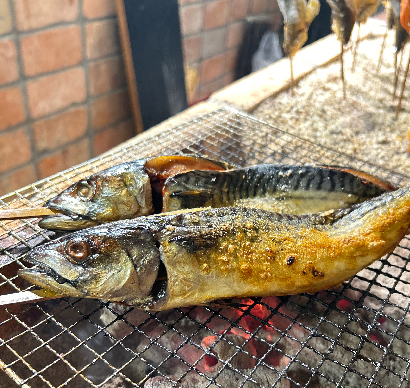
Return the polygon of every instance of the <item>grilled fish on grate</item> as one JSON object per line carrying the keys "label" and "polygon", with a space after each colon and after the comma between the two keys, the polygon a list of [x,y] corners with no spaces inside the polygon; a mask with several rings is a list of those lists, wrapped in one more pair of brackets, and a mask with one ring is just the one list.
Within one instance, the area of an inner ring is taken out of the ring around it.
{"label": "grilled fish on grate", "polygon": [[[164,211],[207,206],[220,206],[242,205],[261,208],[261,203],[266,210],[298,214],[313,213],[351,205],[395,188],[388,183],[361,171],[337,167],[317,166],[260,165],[244,169],[226,170],[231,165],[202,158],[183,156],[162,156],[118,165],[96,173],[74,184],[55,197],[46,202],[46,206],[63,213],[43,218],[38,224],[44,228],[58,230],[76,230],[122,219],[128,219],[161,211],[164,202]],[[194,170],[191,174],[185,175],[187,170]],[[220,170],[223,174],[213,173]]]}
{"label": "grilled fish on grate", "polygon": [[96,298],[122,302],[146,309],[160,310],[206,303],[216,299],[255,296],[284,295],[323,290],[339,284],[395,248],[406,233],[410,224],[410,186],[385,194],[349,208],[314,215],[294,216],[246,208],[220,208],[164,214],[108,224],[70,234],[32,250],[26,257],[35,267],[19,271],[20,275],[27,280],[42,287],[70,296]]}

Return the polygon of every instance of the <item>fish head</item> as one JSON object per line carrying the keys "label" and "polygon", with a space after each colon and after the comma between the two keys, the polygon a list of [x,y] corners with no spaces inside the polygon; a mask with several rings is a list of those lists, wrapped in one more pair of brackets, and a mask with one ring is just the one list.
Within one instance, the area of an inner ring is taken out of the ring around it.
{"label": "fish head", "polygon": [[149,177],[145,171],[142,164],[136,163],[125,163],[94,174],[73,184],[55,197],[47,201],[44,206],[62,213],[46,217],[38,223],[42,228],[57,230],[74,230],[94,226],[101,223],[131,218],[152,213],[153,211],[151,186]]}
{"label": "fish head", "polygon": [[64,236],[33,249],[23,258],[35,266],[19,271],[21,277],[36,285],[61,295],[93,298],[134,304],[148,303],[151,298],[150,294],[158,274],[160,259],[160,253],[152,233],[144,228],[125,228],[107,227],[103,226],[75,232]]}

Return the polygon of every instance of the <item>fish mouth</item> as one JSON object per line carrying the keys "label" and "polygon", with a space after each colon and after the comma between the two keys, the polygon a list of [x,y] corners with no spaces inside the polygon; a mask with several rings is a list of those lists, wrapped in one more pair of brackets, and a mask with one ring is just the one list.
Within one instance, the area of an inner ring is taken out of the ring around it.
{"label": "fish mouth", "polygon": [[18,275],[31,283],[59,294],[65,295],[82,297],[84,295],[76,289],[75,282],[65,278],[52,268],[46,264],[33,258],[28,255],[24,259],[35,266],[34,267],[19,270]]}
{"label": "fish mouth", "polygon": [[32,284],[34,284],[41,287],[41,288],[49,290],[57,294],[66,295],[76,297],[83,297],[83,294],[70,284],[71,282],[63,278],[55,272],[53,273],[48,269],[44,271],[44,268],[36,267],[28,269],[23,269],[18,271],[18,275]]}
{"label": "fish mouth", "polygon": [[92,220],[87,214],[87,206],[79,201],[74,199],[69,196],[60,196],[51,199],[44,204],[43,206],[56,211],[59,213],[45,217],[39,221],[39,226],[45,229],[54,230],[64,230],[68,231],[82,229],[98,225],[99,222]]}
{"label": "fish mouth", "polygon": [[38,222],[39,226],[45,229],[54,230],[63,230],[70,231],[75,230],[82,229],[98,225],[98,222],[81,217],[74,217],[60,213],[61,214],[51,215],[45,217]]}

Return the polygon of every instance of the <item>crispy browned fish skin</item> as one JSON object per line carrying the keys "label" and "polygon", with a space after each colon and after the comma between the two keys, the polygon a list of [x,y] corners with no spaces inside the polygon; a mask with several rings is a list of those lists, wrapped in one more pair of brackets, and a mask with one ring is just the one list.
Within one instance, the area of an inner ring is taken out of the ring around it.
{"label": "crispy browned fish skin", "polygon": [[40,226],[47,229],[60,230],[74,230],[94,226],[101,223],[138,217],[144,215],[153,214],[155,210],[160,211],[162,206],[161,190],[165,180],[170,176],[195,169],[202,170],[222,170],[233,167],[227,163],[194,156],[177,156],[153,157],[121,164],[96,173],[75,183],[55,197],[47,201],[45,206],[63,213],[64,214],[46,217],[39,222]]}
{"label": "crispy browned fish skin", "polygon": [[207,303],[215,299],[226,298],[293,294],[323,290],[341,283],[395,248],[406,233],[410,224],[410,187],[385,194],[349,208],[329,214],[293,216],[245,208],[219,208],[143,217],[132,221],[122,221],[76,232],[32,250],[28,257],[37,266],[20,272],[21,276],[38,285],[66,295],[104,299],[132,304],[140,308],[158,310]]}

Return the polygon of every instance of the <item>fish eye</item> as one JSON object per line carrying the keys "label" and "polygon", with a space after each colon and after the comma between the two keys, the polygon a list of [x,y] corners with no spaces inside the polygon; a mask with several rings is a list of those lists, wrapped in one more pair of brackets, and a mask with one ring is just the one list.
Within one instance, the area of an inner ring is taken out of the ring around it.
{"label": "fish eye", "polygon": [[73,259],[77,261],[81,261],[87,258],[89,254],[88,244],[86,242],[82,241],[71,241],[66,245],[65,249],[65,253],[71,257]]}
{"label": "fish eye", "polygon": [[77,186],[77,194],[81,197],[86,198],[88,199],[92,197],[94,193],[94,189],[92,185],[91,185],[86,182],[79,182],[79,184]]}

